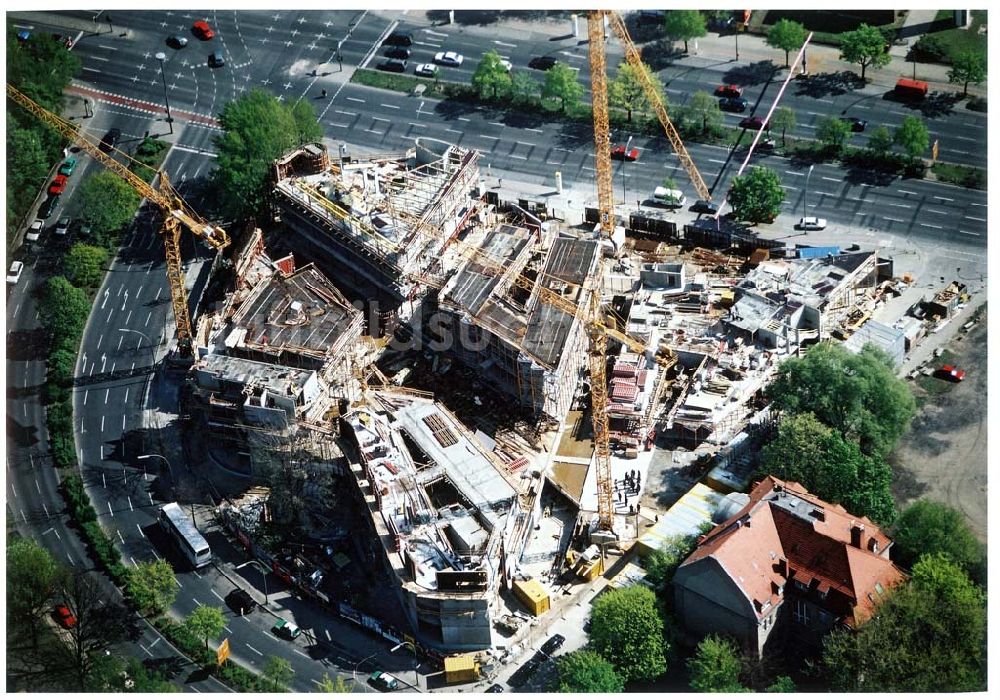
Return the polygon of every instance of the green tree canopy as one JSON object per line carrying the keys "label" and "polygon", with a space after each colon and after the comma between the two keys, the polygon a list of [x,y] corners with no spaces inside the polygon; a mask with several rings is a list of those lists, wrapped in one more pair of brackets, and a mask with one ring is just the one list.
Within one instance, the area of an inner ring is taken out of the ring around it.
{"label": "green tree canopy", "polygon": [[795,130],[796,124],[796,116],[794,110],[788,107],[778,107],[775,111],[770,121],[770,128],[775,129],[781,129],[782,139],[782,145],[785,146],[786,130]]}
{"label": "green tree canopy", "polygon": [[221,634],[225,626],[226,620],[222,608],[199,605],[190,613],[183,624],[196,636],[204,638],[206,649],[209,645],[209,639],[217,637]]}
{"label": "green tree canopy", "polygon": [[59,345],[62,340],[70,340],[68,350],[75,351],[76,345],[89,315],[91,304],[85,292],[75,287],[65,278],[60,275],[46,279],[39,306],[39,312],[42,322],[51,338]]}
{"label": "green tree canopy", "polygon": [[768,393],[779,411],[803,413],[811,412],[822,422],[838,431],[849,440],[859,440],[863,453],[888,455],[907,429],[916,409],[916,403],[905,381],[897,377],[891,359],[884,353],[869,345],[857,354],[851,353],[838,343],[824,342],[811,347],[802,358],[792,358],[781,364]]}
{"label": "green tree canopy", "polygon": [[130,224],[136,213],[140,203],[140,197],[131,185],[112,172],[102,171],[89,176],[79,188],[80,217],[90,225],[92,230],[92,242],[109,250],[115,249],[123,229]]}
{"label": "green tree canopy", "polygon": [[348,693],[353,692],[354,682],[348,684],[343,676],[338,676],[331,678],[329,674],[325,672],[323,676],[318,683],[320,692],[329,693]]}
{"label": "green tree canopy", "polygon": [[736,217],[741,220],[746,220],[756,223],[763,221],[772,221],[778,214],[786,196],[781,184],[780,178],[775,170],[756,165],[746,174],[733,178],[730,191],[727,198]]}
{"label": "green tree canopy", "polygon": [[579,72],[564,63],[557,63],[545,72],[545,81],[542,87],[542,99],[559,99],[561,103],[561,109],[565,112],[568,106],[576,106],[584,93],[584,89],[579,80]]}
{"label": "green tree canopy", "polygon": [[796,685],[790,677],[786,675],[783,675],[776,678],[773,683],[766,687],[765,692],[772,693],[793,693],[797,691]]}
{"label": "green tree canopy", "polygon": [[646,579],[651,583],[658,594],[664,593],[668,588],[677,569],[680,565],[694,549],[697,543],[697,536],[674,535],[669,537],[661,544],[660,548],[651,552],[645,559]]}
{"label": "green tree canopy", "polygon": [[85,288],[99,286],[104,275],[104,267],[108,260],[109,254],[106,249],[82,243],[76,243],[68,251],[63,261],[65,272],[74,285]]}
{"label": "green tree canopy", "polygon": [[[608,83],[608,101],[610,106],[625,110],[627,115],[627,121],[632,122],[633,111],[642,111],[648,108],[650,104],[642,84],[640,69],[628,63],[623,61],[618,68],[615,78]],[[662,83],[644,62],[641,69],[653,85],[665,106],[666,104]]]}
{"label": "green tree canopy", "polygon": [[962,566],[974,580],[980,576],[984,567],[985,547],[976,538],[959,511],[943,503],[926,499],[921,499],[913,503],[900,514],[892,529],[895,544],[892,550],[896,561],[905,568],[911,568],[921,555],[942,553],[948,555],[952,561]]}
{"label": "green tree canopy", "polygon": [[495,99],[511,90],[512,82],[511,72],[501,63],[502,59],[496,50],[490,50],[483,55],[471,80],[472,84],[477,90],[482,98],[491,97]]}
{"label": "green tree canopy", "polygon": [[130,569],[126,585],[126,591],[140,611],[156,614],[166,611],[174,602],[179,586],[175,578],[173,569],[168,561],[160,559],[154,562],[141,562],[136,568]]}
{"label": "green tree canopy", "polygon": [[887,127],[883,125],[879,125],[872,130],[869,135],[867,144],[867,148],[877,154],[882,155],[886,154],[892,148],[893,142],[893,138]]}
{"label": "green tree canopy", "polygon": [[612,664],[595,652],[584,649],[568,653],[557,658],[558,681],[557,690],[563,693],[621,693],[624,689],[624,680],[615,670]]}
{"label": "green tree canopy", "polygon": [[843,146],[851,135],[851,126],[846,122],[836,117],[824,117],[819,120],[816,131],[816,137],[822,143],[839,151]]}
{"label": "green tree canopy", "polygon": [[916,116],[910,115],[903,118],[902,122],[895,132],[894,137],[895,143],[899,144],[910,157],[914,159],[920,157],[927,151],[930,142],[929,132],[924,122]]}
{"label": "green tree canopy", "polygon": [[530,105],[539,94],[541,89],[540,84],[527,71],[514,71],[511,76],[511,85],[510,92],[515,104],[522,105]]}
{"label": "green tree canopy", "polygon": [[124,639],[129,625],[130,613],[121,605],[106,601],[104,592],[89,572],[75,570],[64,578],[60,593],[61,599],[77,620],[66,632],[69,644],[71,664],[80,688],[89,688],[101,665],[98,660],[106,656],[105,652]]}
{"label": "green tree canopy", "polygon": [[866,68],[870,66],[877,69],[888,65],[891,60],[891,56],[886,50],[886,40],[884,34],[877,28],[862,23],[856,30],[841,33],[841,60],[861,65],[861,79],[865,79]]}
{"label": "green tree canopy", "polygon": [[745,690],[739,680],[741,665],[738,649],[733,642],[715,635],[710,635],[701,640],[695,652],[688,660],[687,665],[690,676],[690,685],[696,692],[741,692]]}
{"label": "green tree canopy", "polygon": [[724,119],[716,98],[705,91],[697,91],[692,94],[685,111],[690,117],[698,123],[698,130],[703,134],[710,133],[722,125]]}
{"label": "green tree canopy", "polygon": [[291,682],[294,672],[290,663],[287,659],[272,655],[267,658],[263,671],[263,674],[273,682],[273,687],[275,691]]}
{"label": "green tree canopy", "polygon": [[970,582],[964,571],[944,554],[922,556],[913,569],[911,582],[892,593],[879,608],[878,614],[855,631],[835,630],[825,640],[820,669],[834,691],[852,692],[980,692],[986,690],[986,620],[985,597],[981,590]]}
{"label": "green tree canopy", "polygon": [[31,639],[32,647],[37,646],[37,634],[45,613],[61,580],[62,570],[49,551],[28,539],[17,538],[8,540],[6,553],[8,640],[23,633]]}
{"label": "green tree canopy", "polygon": [[314,110],[309,102],[303,101],[290,105],[280,102],[268,92],[254,88],[239,98],[226,104],[218,117],[224,133],[216,139],[218,154],[213,180],[223,212],[236,220],[263,210],[267,197],[267,179],[271,163],[285,152],[301,144],[319,140],[323,131],[316,121]]}
{"label": "green tree canopy", "polygon": [[663,621],[659,611],[654,593],[643,586],[633,586],[622,589],[606,592],[594,601],[591,614],[591,642],[594,649],[599,655],[613,664],[617,672],[625,681],[651,679],[660,675],[666,670],[665,655],[668,648],[663,636]]}
{"label": "green tree canopy", "polygon": [[782,18],[772,26],[767,35],[766,42],[769,46],[785,51],[785,67],[789,66],[789,52],[800,49],[805,41],[807,34],[805,27],[800,23],[786,18]]}
{"label": "green tree canopy", "polygon": [[955,56],[952,62],[952,67],[948,72],[950,82],[963,84],[963,96],[967,96],[969,83],[979,84],[986,80],[987,72],[987,58],[984,50],[964,51]]}
{"label": "green tree canopy", "polygon": [[683,40],[685,45],[684,52],[688,53],[688,42],[693,39],[705,36],[707,34],[704,16],[698,10],[674,10],[666,12],[664,23],[666,34],[671,40]]}

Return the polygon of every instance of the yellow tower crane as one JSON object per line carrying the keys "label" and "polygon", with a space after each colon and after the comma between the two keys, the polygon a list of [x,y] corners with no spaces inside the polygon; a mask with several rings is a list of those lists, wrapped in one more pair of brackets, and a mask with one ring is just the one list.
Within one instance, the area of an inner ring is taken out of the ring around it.
{"label": "yellow tower crane", "polygon": [[[184,284],[179,240],[182,226],[217,250],[225,248],[231,240],[222,228],[210,224],[188,206],[171,184],[165,172],[159,171],[158,185],[154,187],[108,153],[104,153],[99,146],[80,133],[78,127],[42,107],[8,83],[7,94],[9,98],[76,144],[108,169],[123,179],[142,197],[158,204],[163,217],[162,232],[164,241],[167,277],[170,289],[179,351],[182,356],[190,356],[192,349],[192,331],[187,294]],[[133,160],[127,154],[111,149],[129,160]]]}

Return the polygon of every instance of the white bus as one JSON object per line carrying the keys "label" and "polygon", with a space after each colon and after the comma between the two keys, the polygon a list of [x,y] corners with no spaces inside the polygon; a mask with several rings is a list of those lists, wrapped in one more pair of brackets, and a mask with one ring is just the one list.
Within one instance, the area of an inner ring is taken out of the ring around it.
{"label": "white bus", "polygon": [[181,551],[196,569],[211,564],[211,553],[208,543],[197,529],[192,519],[184,514],[180,506],[175,502],[161,506],[158,521],[165,531],[173,537]]}

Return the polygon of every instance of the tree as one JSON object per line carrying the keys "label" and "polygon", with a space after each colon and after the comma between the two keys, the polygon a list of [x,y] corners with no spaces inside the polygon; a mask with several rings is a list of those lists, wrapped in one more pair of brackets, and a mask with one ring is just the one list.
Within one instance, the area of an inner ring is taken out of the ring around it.
{"label": "tree", "polygon": [[895,143],[899,144],[912,159],[920,157],[927,149],[929,145],[929,132],[923,121],[917,117],[911,115],[905,117],[895,131],[894,138]]}
{"label": "tree", "polygon": [[895,560],[904,568],[911,568],[921,555],[943,553],[966,570],[974,580],[982,573],[981,569],[984,565],[985,548],[976,538],[959,511],[943,503],[921,498],[902,512],[893,526],[892,531],[895,544],[892,550]]}
{"label": "tree", "polygon": [[884,155],[890,150],[893,144],[893,139],[887,127],[883,125],[879,125],[872,130],[868,139],[867,148],[878,155]]}
{"label": "tree", "polygon": [[911,581],[888,595],[879,607],[877,614],[855,631],[839,630],[831,632],[825,640],[820,668],[833,690],[853,692],[967,692],[984,691],[986,687],[986,620],[985,597],[980,589],[970,582],[964,571],[944,554],[924,555],[913,568]]}
{"label": "tree", "polygon": [[193,635],[205,638],[206,650],[209,645],[209,639],[220,635],[225,627],[225,617],[221,608],[217,607],[199,605],[186,619],[184,624]]}
{"label": "tree", "polygon": [[179,588],[174,572],[169,562],[161,559],[154,562],[141,562],[135,568],[129,570],[126,585],[126,591],[140,611],[153,614],[162,613],[172,605]]}
{"label": "tree", "polygon": [[348,693],[353,692],[353,681],[349,686],[343,676],[337,676],[332,680],[327,672],[326,672],[318,683],[320,692],[329,693]]}
{"label": "tree", "polygon": [[511,85],[510,92],[515,104],[524,105],[530,105],[539,93],[540,89],[539,83],[528,73],[524,71],[514,71],[511,77]]}
{"label": "tree", "polygon": [[584,87],[580,84],[578,71],[574,70],[564,63],[557,63],[545,72],[545,80],[542,90],[542,99],[559,99],[561,103],[561,109],[565,112],[567,108],[567,104],[576,105],[584,94]]}
{"label": "tree", "polygon": [[8,634],[27,632],[30,636],[32,648],[37,648],[37,633],[62,575],[61,567],[47,550],[29,539],[16,538],[8,542],[6,552]]}
{"label": "tree", "polygon": [[664,593],[672,580],[674,574],[679,566],[693,550],[697,542],[696,536],[674,535],[669,537],[661,544],[660,548],[650,553],[645,559],[646,579],[651,583],[658,594]]}
{"label": "tree", "polygon": [[671,39],[684,41],[684,52],[688,53],[688,42],[692,39],[705,36],[707,32],[704,18],[698,10],[675,10],[666,12],[664,23],[667,36]]}
{"label": "tree", "polygon": [[70,249],[64,258],[63,263],[66,275],[76,286],[85,288],[98,286],[103,278],[104,267],[108,260],[109,255],[106,249],[81,243],[75,243]]}
{"label": "tree", "polygon": [[225,215],[237,219],[262,211],[266,204],[268,188],[267,182],[272,162],[285,152],[305,142],[318,140],[323,135],[311,106],[303,100],[294,105],[286,105],[262,89],[254,89],[239,98],[226,104],[218,117],[224,133],[215,139],[218,152],[213,179],[219,203]]}
{"label": "tree", "polygon": [[772,221],[778,214],[785,197],[785,193],[778,175],[776,171],[760,166],[755,166],[746,174],[733,179],[728,199],[735,215],[739,219],[753,222]]}
{"label": "tree", "polygon": [[765,41],[769,46],[785,51],[785,67],[789,67],[789,55],[790,51],[799,49],[805,41],[807,34],[805,27],[801,23],[784,18],[774,24],[769,31]]}
{"label": "tree", "polygon": [[272,681],[275,692],[282,686],[286,686],[292,679],[294,673],[290,663],[287,659],[272,655],[268,657],[263,670],[264,675]]}
{"label": "tree", "polygon": [[84,291],[75,287],[63,276],[55,276],[46,280],[39,306],[40,318],[50,336],[58,346],[61,339],[70,339],[72,347],[67,348],[73,353],[76,349],[76,343],[80,336],[89,315],[91,305]]}
{"label": "tree", "polygon": [[849,440],[858,440],[864,454],[888,455],[907,429],[916,409],[916,403],[905,381],[897,377],[892,361],[886,354],[869,345],[855,355],[837,343],[824,342],[811,347],[802,358],[790,358],[779,367],[775,380],[767,390],[777,410],[792,413],[812,412],[823,423],[833,428]]}
{"label": "tree", "polygon": [[776,678],[773,683],[766,687],[765,692],[772,693],[794,693],[798,691],[793,680],[788,675],[783,675]]}
{"label": "tree", "polygon": [[558,682],[557,691],[563,693],[621,693],[624,689],[624,680],[615,670],[612,664],[594,652],[585,649],[571,652],[557,658]]}
{"label": "tree", "polygon": [[[640,69],[626,62],[622,62],[619,66],[614,80],[608,82],[608,101],[610,106],[625,110],[627,115],[627,121],[631,123],[633,112],[645,110],[650,104],[641,80]],[[652,83],[666,106],[662,83],[644,62],[640,68]]]}
{"label": "tree", "polygon": [[891,60],[891,56],[886,50],[886,40],[884,34],[877,28],[862,23],[856,30],[841,33],[841,49],[840,58],[850,63],[858,63],[861,68],[861,79],[865,80],[865,73],[868,66],[877,69],[888,65]]}
{"label": "tree", "polygon": [[513,82],[510,71],[501,63],[502,59],[496,50],[490,50],[483,55],[471,80],[472,84],[483,98],[489,96],[496,100],[501,94],[506,94],[511,88]]}
{"label": "tree", "polygon": [[104,656],[103,652],[124,639],[129,629],[130,614],[123,606],[116,603],[104,602],[105,594],[95,580],[86,572],[75,570],[65,578],[60,592],[63,601],[76,619],[76,623],[67,630],[73,666],[80,688],[88,687],[96,669],[95,664]]}
{"label": "tree", "polygon": [[795,130],[796,124],[796,116],[794,110],[788,107],[778,107],[775,111],[770,121],[770,128],[781,129],[782,141],[782,146],[785,146],[786,130]]}
{"label": "tree", "polygon": [[102,171],[87,178],[80,187],[80,218],[90,225],[93,242],[110,250],[115,249],[123,229],[130,224],[135,215],[140,203],[140,198],[132,186],[115,174],[107,171]]}
{"label": "tree", "polygon": [[987,61],[985,51],[964,51],[955,56],[952,62],[952,67],[948,72],[950,82],[963,84],[963,97],[967,96],[969,83],[979,84],[986,80],[987,72]]}
{"label": "tree", "polygon": [[690,676],[690,685],[696,692],[741,692],[745,690],[739,681],[741,666],[738,650],[733,642],[713,634],[702,639],[693,655],[689,658],[687,665]]}
{"label": "tree", "polygon": [[700,130],[702,134],[707,134],[723,124],[723,115],[718,105],[718,100],[708,93],[703,91],[696,91],[691,97],[687,107],[688,113],[694,118],[700,120]]}
{"label": "tree", "polygon": [[835,117],[823,117],[819,122],[817,126],[816,133],[817,139],[828,147],[839,151],[850,136],[852,132],[851,127],[847,122]]}
{"label": "tree", "polygon": [[611,662],[624,681],[653,679],[666,671],[665,655],[668,648],[663,636],[663,620],[657,608],[656,598],[653,592],[643,586],[633,586],[626,588],[607,592],[594,601],[591,614],[591,642],[595,651],[602,657]]}

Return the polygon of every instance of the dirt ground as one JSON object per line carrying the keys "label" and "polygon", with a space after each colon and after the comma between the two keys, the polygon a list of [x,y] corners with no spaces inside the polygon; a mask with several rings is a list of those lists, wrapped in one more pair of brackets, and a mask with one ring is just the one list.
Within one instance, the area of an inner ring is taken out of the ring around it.
{"label": "dirt ground", "polygon": [[[920,405],[910,430],[900,441],[900,446],[890,458],[895,473],[893,491],[900,510],[919,497],[926,497],[946,503],[964,514],[970,527],[984,543],[987,539],[987,324],[984,312],[980,322],[967,333],[961,333],[946,346],[954,363],[967,371],[966,379],[958,384],[933,386],[934,392],[929,392],[916,381],[911,385]],[[943,382],[939,379],[927,379],[923,382]]]}

